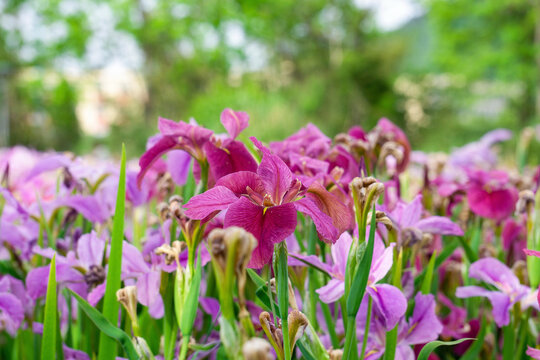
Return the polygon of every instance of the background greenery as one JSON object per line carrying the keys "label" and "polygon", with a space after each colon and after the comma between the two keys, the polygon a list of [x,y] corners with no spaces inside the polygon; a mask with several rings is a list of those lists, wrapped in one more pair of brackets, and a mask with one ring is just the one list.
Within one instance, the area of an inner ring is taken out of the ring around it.
{"label": "background greenery", "polygon": [[[395,31],[383,32],[375,27],[372,14],[345,0],[237,0],[151,1],[134,0],[90,1],[54,0],[48,1],[0,0],[0,116],[10,120],[9,145],[23,144],[40,149],[70,150],[81,153],[102,145],[116,152],[120,141],[128,142],[128,156],[139,156],[147,138],[155,132],[158,115],[177,120],[193,117],[202,124],[221,132],[219,113],[226,107],[247,111],[251,117],[250,134],[268,140],[283,138],[311,121],[332,137],[355,123],[370,129],[383,115],[406,129],[415,148],[444,151],[477,138],[486,131],[500,126],[518,130],[537,123],[539,108],[539,76],[540,10],[538,2],[527,0],[428,0],[420,2],[426,12]],[[84,75],[95,73],[111,60],[127,60],[128,66],[144,80],[145,95],[126,105],[116,98],[100,100],[119,111],[107,136],[89,136],[79,129],[76,109],[82,90],[93,79]],[[231,29],[242,34],[240,45],[230,39]],[[140,59],[129,64],[132,52]],[[68,70],[75,65],[77,76]],[[116,35],[110,39],[104,29]]]}

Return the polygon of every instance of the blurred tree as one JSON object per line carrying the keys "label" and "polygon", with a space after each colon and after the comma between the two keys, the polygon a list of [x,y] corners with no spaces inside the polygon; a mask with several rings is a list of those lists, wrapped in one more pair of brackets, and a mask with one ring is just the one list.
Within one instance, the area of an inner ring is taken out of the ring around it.
{"label": "blurred tree", "polygon": [[540,79],[539,75],[540,61],[540,5],[539,1],[521,0],[503,0],[481,1],[455,0],[429,0],[427,4],[429,17],[436,32],[437,44],[435,48],[435,59],[438,71],[463,74],[468,81],[496,81],[519,86],[521,95],[510,103],[520,127],[538,118],[540,107]]}

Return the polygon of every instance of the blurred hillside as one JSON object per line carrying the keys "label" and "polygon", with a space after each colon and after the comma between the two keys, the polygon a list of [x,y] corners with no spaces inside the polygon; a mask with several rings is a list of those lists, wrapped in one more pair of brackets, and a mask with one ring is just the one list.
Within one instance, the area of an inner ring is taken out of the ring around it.
{"label": "blurred hillside", "polygon": [[[44,149],[51,148],[84,152],[99,146],[117,151],[119,142],[127,142],[130,156],[140,155],[148,137],[155,133],[158,116],[176,120],[194,118],[201,124],[220,132],[219,113],[226,107],[247,111],[252,119],[247,134],[270,140],[285,137],[311,121],[332,136],[356,124],[369,128],[381,117],[387,117],[407,130],[414,147],[431,150],[446,150],[477,138],[486,131],[502,126],[517,130],[536,123],[538,110],[538,11],[530,11],[530,2],[523,0],[494,0],[480,2],[433,0],[419,2],[424,14],[413,18],[398,29],[389,31],[377,26],[377,15],[362,5],[363,1],[280,0],[268,1],[153,1],[115,0],[106,2],[63,0],[36,2],[20,0],[0,0],[0,125],[1,141]],[[402,0],[384,0],[391,9]]]}

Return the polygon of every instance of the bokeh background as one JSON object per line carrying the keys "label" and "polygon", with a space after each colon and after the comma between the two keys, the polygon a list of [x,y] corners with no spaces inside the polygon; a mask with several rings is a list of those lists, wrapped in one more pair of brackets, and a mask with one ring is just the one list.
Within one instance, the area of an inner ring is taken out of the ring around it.
{"label": "bokeh background", "polygon": [[487,130],[502,126],[517,131],[538,123],[540,108],[540,2],[529,0],[236,0],[159,1],[155,0],[0,0],[0,146],[21,144],[40,149],[69,150],[78,153],[100,150],[115,153],[120,149],[119,142],[127,142],[128,156],[138,156],[143,152],[146,139],[155,133],[158,116],[179,120],[194,118],[201,124],[221,132],[219,113],[226,107],[249,112],[251,118],[249,133],[267,141],[283,138],[311,121],[332,137],[355,123],[370,129],[380,117],[387,117],[405,129],[415,149],[446,151],[478,138]]}

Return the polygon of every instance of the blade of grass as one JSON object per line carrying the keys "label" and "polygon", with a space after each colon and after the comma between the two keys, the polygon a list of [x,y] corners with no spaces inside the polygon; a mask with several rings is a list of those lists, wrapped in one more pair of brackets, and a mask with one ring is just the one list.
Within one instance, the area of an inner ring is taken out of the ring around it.
{"label": "blade of grass", "polygon": [[291,360],[291,351],[289,339],[288,324],[289,291],[288,278],[287,249],[284,241],[281,243],[276,245],[275,249],[275,253],[277,257],[274,271],[276,275],[277,283],[277,291],[278,303],[280,310],[280,316],[282,324],[283,336],[283,340],[284,360]]}
{"label": "blade of grass", "polygon": [[[123,144],[118,188],[111,240],[111,246],[106,283],[106,289],[104,297],[103,311],[103,315],[111,324],[116,324],[118,320],[119,304],[116,298],[116,293],[119,289],[121,284],[121,272],[122,252],[124,225],[124,220],[126,188],[126,163],[125,146]],[[115,359],[117,352],[117,347],[115,341],[103,332],[100,335],[98,358],[100,360],[111,360]]]}
{"label": "blade of grass", "polygon": [[129,335],[115,326],[96,309],[80,296],[76,293],[69,289],[67,289],[72,296],[74,296],[81,308],[100,331],[102,335],[106,336],[113,341],[117,341],[120,343],[130,360],[140,359],[131,340]]}
{"label": "blade of grass", "polygon": [[56,281],[56,266],[55,253],[51,261],[47,288],[45,308],[43,333],[43,337],[41,349],[41,359],[43,360],[56,359],[57,333],[57,304]]}

